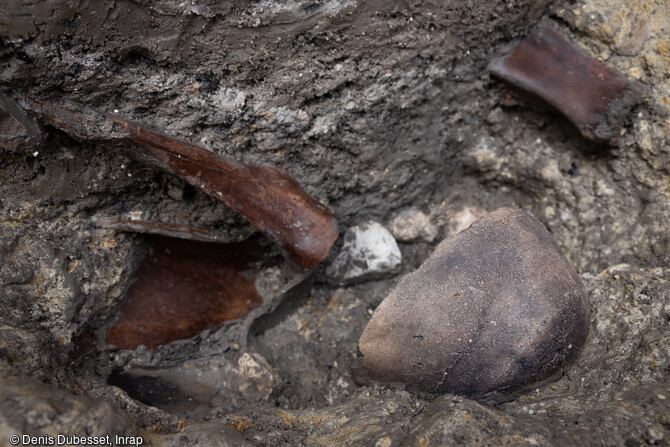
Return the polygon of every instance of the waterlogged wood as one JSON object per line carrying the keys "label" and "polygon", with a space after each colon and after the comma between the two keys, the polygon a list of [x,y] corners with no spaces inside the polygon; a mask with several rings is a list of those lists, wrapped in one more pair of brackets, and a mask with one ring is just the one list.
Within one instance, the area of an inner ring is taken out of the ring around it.
{"label": "waterlogged wood", "polygon": [[614,70],[581,53],[552,29],[542,28],[520,43],[510,54],[492,61],[488,68],[495,75],[513,86],[542,100],[565,115],[578,129],[585,138],[604,144],[617,145],[627,116],[642,94],[641,89]]}
{"label": "waterlogged wood", "polygon": [[148,236],[151,249],[142,262],[120,312],[120,317],[107,331],[105,342],[107,349],[135,349],[141,344],[151,349],[175,340],[191,338],[204,330],[216,328],[225,322],[243,317],[251,310],[261,305],[262,301],[254,286],[254,265],[265,258],[263,251],[249,243],[223,244],[196,242],[158,236]]}
{"label": "waterlogged wood", "polygon": [[294,179],[280,169],[264,166],[251,165],[225,159],[199,146],[169,136],[118,116],[102,112],[62,99],[48,101],[32,97],[18,98],[19,104],[27,111],[37,116],[44,122],[65,132],[78,140],[102,143],[125,150],[136,159],[180,177],[231,208],[272,239],[280,243],[287,251],[292,261],[299,267],[306,270],[311,269],[325,258],[338,235],[337,224],[330,210],[307,194]]}
{"label": "waterlogged wood", "polygon": [[359,347],[364,356],[363,364],[354,371],[359,382],[379,381],[391,384],[407,384],[427,392],[480,396],[495,391],[511,392],[550,377],[575,360],[587,337],[590,321],[589,297],[578,275],[547,231],[530,213],[502,208],[479,219],[469,228],[443,241],[427,261],[415,272],[405,277],[376,310],[360,338]]}
{"label": "waterlogged wood", "polygon": [[208,242],[229,243],[230,241],[222,235],[212,230],[191,225],[162,222],[152,222],[139,220],[123,219],[102,218],[95,221],[96,227],[121,231],[159,235],[164,236],[197,241]]}

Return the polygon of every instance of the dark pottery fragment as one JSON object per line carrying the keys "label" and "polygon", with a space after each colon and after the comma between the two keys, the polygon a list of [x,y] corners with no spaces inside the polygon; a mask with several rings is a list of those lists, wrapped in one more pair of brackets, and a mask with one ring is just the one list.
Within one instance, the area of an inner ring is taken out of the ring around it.
{"label": "dark pottery fragment", "polygon": [[415,272],[406,276],[376,310],[360,338],[359,347],[364,356],[363,365],[353,370],[359,382],[379,381],[391,384],[408,384],[423,391],[480,396],[494,391],[511,392],[554,375],[576,358],[587,337],[590,321],[589,299],[580,278],[545,228],[529,212],[502,208],[477,220],[467,229],[443,241],[425,263]]}
{"label": "dark pottery fragment", "polygon": [[640,87],[634,84],[616,71],[581,53],[554,31],[548,28],[541,28],[519,44],[510,54],[492,61],[488,68],[493,74],[519,89],[536,97],[562,113],[574,124],[585,138],[600,143],[617,146],[625,120],[631,109],[640,99],[642,92]]}

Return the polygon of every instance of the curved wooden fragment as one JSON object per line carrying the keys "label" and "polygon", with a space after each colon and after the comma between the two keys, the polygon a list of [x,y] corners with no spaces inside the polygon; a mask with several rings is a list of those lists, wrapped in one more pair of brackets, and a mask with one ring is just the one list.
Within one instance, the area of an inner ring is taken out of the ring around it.
{"label": "curved wooden fragment", "polygon": [[123,219],[102,218],[95,221],[96,227],[121,231],[151,234],[162,236],[206,242],[230,243],[231,241],[225,238],[220,234],[209,229],[190,225],[164,222],[152,222],[139,220]]}
{"label": "curved wooden fragment", "polygon": [[642,93],[641,89],[614,70],[581,53],[554,31],[548,28],[542,28],[520,43],[510,54],[492,61],[488,68],[493,74],[514,86],[541,99],[566,116],[578,129],[585,138],[610,145],[618,145],[625,119],[631,109],[639,100]]}
{"label": "curved wooden fragment", "polygon": [[136,272],[135,279],[128,292],[127,298],[120,311],[120,318],[107,330],[105,344],[107,350],[134,349],[143,344],[149,349],[181,339],[193,338],[204,330],[216,328],[224,322],[241,318],[251,310],[261,305],[262,301],[254,285],[254,265],[264,258],[264,253],[249,243],[224,244],[197,242],[161,236],[149,236],[148,241],[151,248]]}
{"label": "curved wooden fragment", "polygon": [[282,245],[288,252],[292,261],[303,269],[311,269],[325,258],[338,235],[337,224],[330,210],[307,194],[288,174],[277,168],[246,164],[226,159],[201,147],[150,129],[121,117],[97,111],[63,99],[47,101],[31,97],[17,99],[25,110],[37,116],[46,123],[80,140],[102,143],[123,149],[136,159],[180,177],[230,207],[262,232]]}

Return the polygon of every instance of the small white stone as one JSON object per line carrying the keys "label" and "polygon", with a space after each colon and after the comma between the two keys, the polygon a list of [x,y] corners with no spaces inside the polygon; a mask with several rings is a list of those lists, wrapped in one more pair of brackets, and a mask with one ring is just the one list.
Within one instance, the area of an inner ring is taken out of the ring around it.
{"label": "small white stone", "polygon": [[437,228],[430,220],[429,216],[416,208],[412,208],[403,211],[394,218],[390,226],[391,232],[396,239],[403,242],[409,242],[421,239],[427,242],[432,242],[435,238],[437,234]]}
{"label": "small white stone", "polygon": [[400,251],[396,242],[390,232],[379,223],[370,221],[350,228],[345,232],[344,243],[340,252],[333,262],[327,269],[327,274],[341,284],[350,283],[365,279],[373,279],[397,272],[400,267],[402,259]]}
{"label": "small white stone", "polygon": [[280,380],[273,375],[272,369],[265,358],[257,354],[244,353],[238,360],[237,369],[232,373],[241,377],[241,384],[238,389],[243,393],[250,387],[255,385],[259,392],[268,396],[273,392],[273,385]]}

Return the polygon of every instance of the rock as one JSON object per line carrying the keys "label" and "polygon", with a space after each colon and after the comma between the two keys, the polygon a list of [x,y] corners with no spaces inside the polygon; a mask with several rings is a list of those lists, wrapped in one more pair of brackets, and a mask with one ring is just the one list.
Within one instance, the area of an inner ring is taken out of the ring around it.
{"label": "rock", "polygon": [[[258,439],[259,435],[270,441],[265,445],[316,446],[393,446],[404,445],[405,432],[416,424],[414,416],[418,418],[426,404],[419,402],[408,392],[399,390],[358,390],[358,392],[337,406],[323,406],[319,408],[291,409],[280,408],[256,416],[245,432],[247,439]],[[268,434],[267,426],[279,427],[279,430]]]}
{"label": "rock", "polygon": [[44,380],[52,374],[56,363],[50,354],[48,346],[44,339],[37,334],[29,332],[19,328],[0,324],[0,365],[3,364],[14,367],[16,370],[40,380]]}
{"label": "rock", "polygon": [[76,389],[80,394],[84,394],[89,397],[102,399],[112,403],[115,407],[120,408],[140,427],[156,433],[176,433],[183,425],[183,418],[178,415],[172,415],[156,407],[151,407],[130,397],[125,391],[117,387],[108,385],[105,380],[99,377],[77,377],[73,383],[68,383],[67,387],[71,389]]}
{"label": "rock", "polygon": [[493,125],[502,123],[504,120],[504,114],[503,110],[499,107],[496,107],[496,108],[492,110],[487,114],[486,119],[487,123]]}
{"label": "rock", "polygon": [[360,381],[376,380],[388,383],[404,383],[428,392],[449,392],[467,395],[481,395],[497,390],[509,392],[551,376],[574,360],[586,340],[590,319],[589,299],[581,280],[544,227],[529,212],[502,208],[479,219],[468,229],[442,242],[431,257],[415,272],[405,277],[376,310],[361,337],[359,345],[365,361],[355,372]]}
{"label": "rock", "polygon": [[432,224],[428,215],[416,208],[411,208],[403,211],[394,218],[391,224],[390,230],[396,240],[403,242],[410,242],[421,239],[427,242],[432,242],[437,234],[437,227]]}
{"label": "rock", "polygon": [[[106,314],[123,300],[122,292],[130,281],[129,275],[137,252],[135,243],[123,235],[104,230],[93,232],[82,231],[64,236],[58,228],[54,228],[54,239],[49,239],[39,236],[26,218],[28,222],[2,228],[0,239],[0,257],[6,260],[0,268],[0,308],[12,310],[3,315],[4,323],[37,334],[42,338],[58,344],[61,349],[67,349],[71,341],[82,329],[88,319],[95,320]],[[125,254],[123,260],[110,255],[115,250],[124,250]],[[65,247],[75,247],[66,255],[62,254]],[[69,241],[60,243],[60,236]]]}
{"label": "rock", "polygon": [[397,272],[400,267],[402,259],[400,251],[395,240],[389,231],[379,223],[371,221],[360,225],[349,228],[344,236],[344,244],[339,254],[327,270],[327,274],[336,281],[343,284],[378,278]]}
{"label": "rock", "polygon": [[284,383],[277,371],[259,354],[245,352],[235,361],[232,355],[220,354],[188,361],[178,366],[161,368],[133,368],[113,373],[109,379],[109,383],[122,389],[131,397],[147,405],[159,408],[173,414],[189,414],[201,407],[212,407],[233,410],[239,408],[241,402],[255,402],[268,401],[283,388]]}
{"label": "rock", "polygon": [[178,433],[165,435],[161,437],[161,446],[166,447],[180,447],[186,445],[196,447],[246,447],[252,445],[247,443],[243,436],[234,429],[222,424],[210,422],[206,423],[193,424],[186,427]]}
{"label": "rock", "polygon": [[279,374],[267,361],[263,356],[255,353],[244,353],[238,360],[237,367],[231,371],[229,381],[229,387],[237,391],[250,397],[254,396],[255,400],[259,401],[264,400],[266,401],[279,390],[283,387],[283,382]]}
{"label": "rock", "polygon": [[[75,395],[51,386],[44,384],[5,368],[0,368],[0,445],[10,445],[7,441],[12,435],[47,436],[55,437],[59,435],[94,436],[110,436],[113,441],[116,435],[130,437],[142,436],[140,431],[129,417],[109,402]],[[54,443],[40,445],[57,445],[54,439]],[[66,445],[76,445],[80,443],[69,443]],[[38,444],[29,442],[24,445]],[[147,441],[144,445],[151,445]]]}
{"label": "rock", "polygon": [[0,149],[11,152],[32,152],[35,157],[40,153],[35,149],[40,149],[44,142],[44,136],[38,123],[27,115],[12,99],[0,93]]}
{"label": "rock", "polygon": [[[427,408],[423,416],[413,427],[403,445],[415,446],[470,445],[530,445],[549,446],[602,445],[604,440],[610,445],[663,445],[662,439],[667,439],[670,430],[661,424],[654,424],[654,420],[661,420],[669,405],[655,397],[661,388],[667,390],[668,382],[631,386],[629,392],[617,393],[616,400],[620,405],[614,405],[601,397],[596,397],[586,406],[580,404],[573,393],[562,390],[558,394],[562,397],[548,396],[544,392],[531,394],[525,402],[514,402],[515,408],[507,407],[503,409],[483,405],[473,400],[446,395],[437,397]],[[608,427],[603,425],[602,420],[614,420],[622,422]],[[564,398],[566,394],[572,396],[569,400]]]}
{"label": "rock", "polygon": [[[101,399],[93,399],[83,396],[77,396],[49,385],[44,384],[14,372],[7,368],[0,368],[0,445],[10,445],[8,441],[12,435],[41,437],[46,440],[41,445],[60,445],[58,435],[101,438],[109,435],[109,441],[104,441],[103,446],[109,442],[119,446],[115,441],[117,435],[136,443],[141,441],[141,445],[170,447],[183,445],[204,446],[245,446],[249,445],[240,434],[233,429],[222,424],[212,423],[191,424],[177,433],[162,435],[152,435],[140,430],[126,414],[112,404]],[[78,445],[83,443],[75,440],[66,445]],[[39,443],[32,441],[23,444],[32,445]]]}

